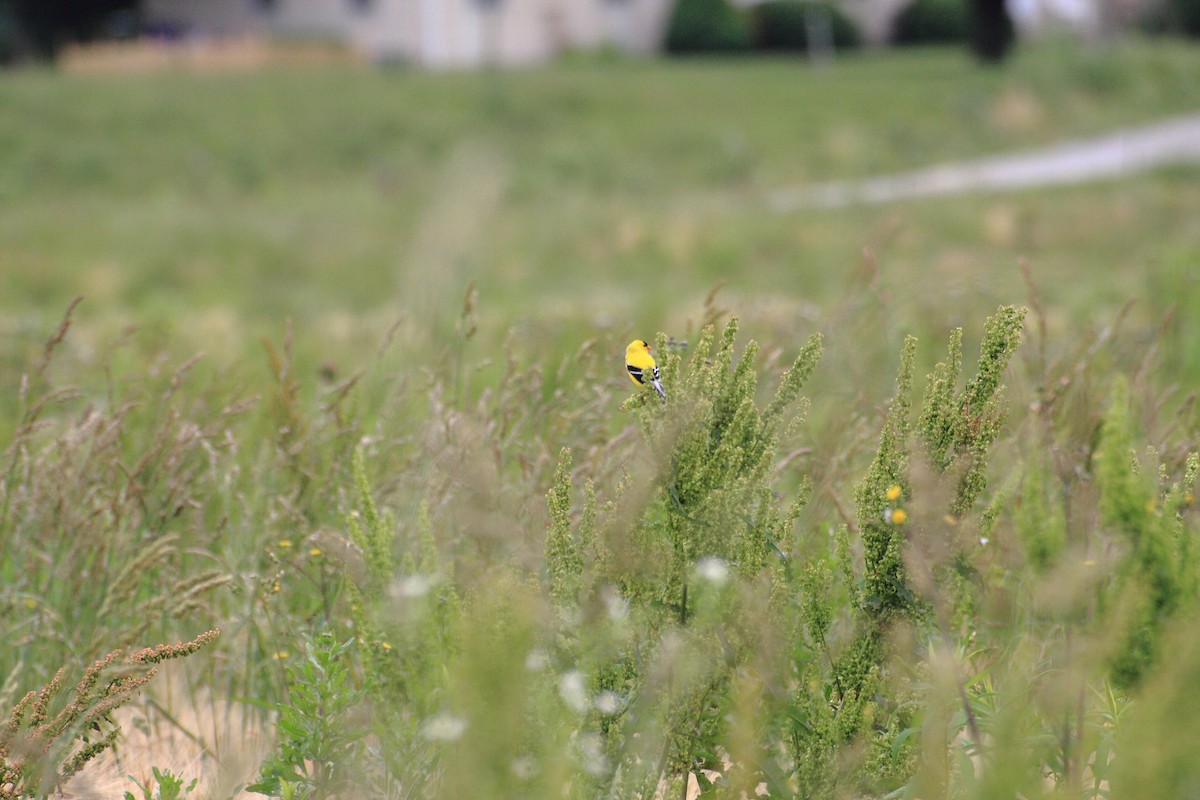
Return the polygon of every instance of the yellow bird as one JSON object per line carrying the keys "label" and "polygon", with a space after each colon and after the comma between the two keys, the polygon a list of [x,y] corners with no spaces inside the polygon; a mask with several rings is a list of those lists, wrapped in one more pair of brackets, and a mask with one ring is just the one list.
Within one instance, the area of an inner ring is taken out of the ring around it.
{"label": "yellow bird", "polygon": [[648,383],[658,393],[664,404],[668,401],[660,379],[660,372],[654,358],[650,353],[651,346],[644,340],[636,339],[626,347],[626,369],[632,381],[639,386],[644,386]]}

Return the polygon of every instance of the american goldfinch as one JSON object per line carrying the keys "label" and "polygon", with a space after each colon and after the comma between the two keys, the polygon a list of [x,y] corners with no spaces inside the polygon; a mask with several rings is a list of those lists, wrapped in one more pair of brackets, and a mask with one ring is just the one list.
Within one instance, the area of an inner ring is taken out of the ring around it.
{"label": "american goldfinch", "polygon": [[654,358],[650,353],[651,346],[644,340],[636,339],[626,347],[626,368],[632,381],[639,386],[644,386],[648,383],[658,394],[664,403],[668,402],[660,378],[660,372]]}

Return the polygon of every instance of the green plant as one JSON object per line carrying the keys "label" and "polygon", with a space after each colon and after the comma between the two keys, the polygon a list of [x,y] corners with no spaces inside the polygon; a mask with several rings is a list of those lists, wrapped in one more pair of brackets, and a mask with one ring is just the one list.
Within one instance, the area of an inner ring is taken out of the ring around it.
{"label": "green plant", "polygon": [[[663,379],[672,399],[664,408],[637,394],[622,407],[635,411],[651,460],[635,465],[643,479],[619,486],[616,500],[598,509],[593,485],[584,486],[584,507],[573,530],[571,512],[571,452],[563,450],[548,499],[552,522],[545,551],[550,594],[560,605],[629,602],[640,625],[612,652],[591,652],[578,631],[567,635],[580,655],[596,659],[597,691],[619,691],[631,706],[643,708],[640,734],[608,720],[603,725],[611,758],[605,773],[615,785],[652,788],[668,774],[686,782],[687,773],[718,765],[717,746],[724,734],[738,667],[752,659],[758,635],[735,623],[741,609],[762,601],[755,593],[741,594],[792,541],[792,525],[807,496],[802,490],[790,506],[780,507],[772,490],[773,468],[780,444],[793,434],[807,405],[798,396],[822,355],[821,338],[814,333],[782,377],[771,401],[761,408],[757,405],[756,342],[735,353],[737,319],[730,319],[718,339],[714,325],[705,327],[685,366],[661,334],[657,342]],[[635,748],[635,734],[659,743],[660,751],[647,761],[643,744]],[[693,658],[685,662],[672,652],[676,636],[683,636]]]}
{"label": "green plant", "polygon": [[985,487],[987,457],[998,436],[1006,414],[1001,377],[1020,341],[1026,310],[1008,306],[999,309],[986,323],[976,376],[957,394],[953,391],[961,372],[961,328],[952,332],[947,361],[939,363],[930,377],[918,428],[930,466],[939,474],[958,473],[954,497],[947,510],[952,515],[960,515],[970,511]]}
{"label": "green plant", "polygon": [[314,636],[304,635],[305,657],[299,664],[288,666],[288,702],[274,705],[279,717],[275,724],[280,738],[278,751],[261,765],[259,779],[247,787],[249,791],[287,800],[320,799],[338,796],[360,775],[357,765],[362,753],[366,728],[350,714],[363,700],[364,690],[354,687],[346,658],[353,640],[339,643],[330,631],[323,631]]}
{"label": "green plant", "polygon": [[791,700],[794,709],[787,742],[796,764],[796,774],[808,797],[825,797],[844,781],[861,784],[867,779],[860,763],[840,761],[845,749],[866,743],[877,749],[890,749],[903,777],[912,756],[900,746],[899,731],[911,727],[899,719],[885,720],[896,708],[880,708],[879,698],[886,680],[884,667],[889,657],[887,639],[897,625],[920,620],[922,609],[908,582],[904,560],[906,548],[905,518],[894,515],[907,481],[912,373],[916,339],[906,338],[894,396],[883,425],[876,452],[866,475],[856,488],[857,527],[862,539],[863,557],[861,569],[852,562],[849,525],[842,526],[835,535],[840,589],[848,595],[853,624],[851,643],[835,655],[828,646],[830,621],[834,615],[832,573],[822,561],[811,562],[801,575],[798,587],[803,594],[798,635],[808,648],[797,647],[794,658],[800,679]]}
{"label": "green plant", "polygon": [[439,556],[426,504],[419,506],[414,535],[405,542],[404,556],[396,564],[397,524],[393,514],[379,511],[373,497],[362,450],[355,452],[353,468],[357,506],[347,517],[347,530],[360,558],[348,560],[350,613],[360,648],[366,695],[369,696],[373,730],[383,745],[378,751],[380,782],[418,788],[436,771],[436,757],[420,734],[420,725],[439,710],[435,705],[445,685],[444,665],[455,658],[458,644],[452,632],[459,613],[459,600],[451,575]]}
{"label": "green plant", "polygon": [[183,778],[175,775],[169,770],[160,771],[156,766],[152,768],[154,786],[148,779],[144,784],[132,776],[128,776],[136,785],[141,795],[140,799],[128,790],[124,794],[124,800],[178,800],[191,793],[197,784],[198,779],[193,779],[185,789]]}
{"label": "green plant", "polygon": [[[969,560],[948,535],[971,513],[986,484],[986,464],[1004,418],[1000,379],[1019,342],[1025,311],[1003,306],[987,321],[976,374],[959,392],[962,329],[951,332],[948,358],[933,369],[915,428],[910,417],[915,337],[905,339],[893,398],[883,424],[874,458],[855,490],[857,528],[863,545],[861,570],[852,561],[848,525],[838,530],[835,553],[842,592],[848,594],[854,635],[836,658],[828,647],[833,572],[823,560],[811,562],[800,579],[802,633],[812,649],[796,661],[802,679],[793,700],[797,709],[790,742],[801,780],[818,797],[830,792],[840,779],[847,779],[872,792],[902,784],[924,794],[944,792],[946,780],[944,727],[957,704],[974,745],[982,741],[961,677],[946,678],[953,694],[923,693],[892,673],[896,637],[912,637],[936,654],[954,622],[973,616],[962,608],[977,591]],[[849,764],[837,764],[845,748],[858,745],[874,755]],[[917,762],[914,733],[931,740],[924,760]],[[928,710],[923,726],[912,708],[919,703]],[[921,503],[921,493],[928,493],[932,500]]]}
{"label": "green plant", "polygon": [[1113,590],[1105,600],[1106,621],[1120,631],[1121,641],[1112,661],[1112,680],[1122,688],[1136,686],[1158,657],[1160,631],[1174,619],[1193,612],[1197,598],[1197,571],[1191,556],[1192,544],[1182,520],[1200,468],[1200,461],[1194,453],[1189,455],[1183,480],[1166,485],[1165,472],[1156,473],[1135,456],[1132,446],[1133,438],[1128,409],[1128,387],[1123,379],[1116,380],[1111,403],[1095,455],[1102,521],[1119,535],[1129,550]]}

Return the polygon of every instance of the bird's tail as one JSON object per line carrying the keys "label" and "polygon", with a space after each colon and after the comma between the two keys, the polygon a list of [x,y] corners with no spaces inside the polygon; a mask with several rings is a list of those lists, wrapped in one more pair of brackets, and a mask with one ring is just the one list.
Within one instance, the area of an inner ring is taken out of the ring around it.
{"label": "bird's tail", "polygon": [[660,397],[663,403],[667,404],[667,397],[660,380],[656,379],[652,379],[651,385]]}

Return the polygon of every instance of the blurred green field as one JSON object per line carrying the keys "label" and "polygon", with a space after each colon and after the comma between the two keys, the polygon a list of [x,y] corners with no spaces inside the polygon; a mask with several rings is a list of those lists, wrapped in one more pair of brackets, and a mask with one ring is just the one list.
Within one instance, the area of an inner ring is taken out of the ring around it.
{"label": "blurred green field", "polygon": [[72,296],[84,294],[79,320],[109,337],[129,323],[168,331],[171,342],[245,361],[262,333],[278,334],[285,316],[310,335],[297,344],[311,358],[344,362],[402,313],[445,335],[467,283],[475,280],[492,336],[518,322],[543,345],[571,352],[574,340],[615,326],[617,339],[648,328],[676,331],[715,282],[724,280],[745,317],[754,303],[785,298],[817,312],[839,296],[868,246],[877,254],[894,336],[913,322],[946,326],[1021,292],[1016,259],[1029,257],[1051,304],[1079,324],[1134,297],[1169,303],[1152,278],[1173,285],[1196,240],[1194,171],[1165,172],[1125,182],[1006,196],[961,198],[838,212],[769,213],[763,195],[772,189],[834,178],[865,176],[1053,142],[1200,108],[1199,54],[1187,45],[1156,41],[1087,50],[1065,45],[1026,49],[1005,70],[979,70],[956,49],[844,57],[829,71],[814,71],[797,61],[580,63],[522,73],[437,75],[343,70],[201,77],[178,75],[85,78],[35,72],[10,73],[0,81],[0,244],[8,341],[37,342]]}
{"label": "blurred green field", "polygon": [[[183,639],[217,626],[223,636],[179,681],[184,699],[250,708],[234,741],[262,732],[251,712],[292,697],[305,636],[326,629],[356,641],[349,680],[380,692],[393,646],[411,683],[372,698],[406,697],[395,735],[413,747],[351,777],[378,796],[556,797],[591,786],[565,754],[593,733],[556,704],[563,685],[534,678],[525,655],[490,637],[498,629],[569,676],[572,657],[597,691],[648,704],[649,671],[619,685],[606,659],[630,635],[652,652],[731,652],[718,611],[755,615],[771,581],[808,595],[821,575],[776,565],[769,581],[739,574],[736,599],[704,595],[693,628],[662,621],[662,598],[635,613],[637,634],[608,629],[596,601],[563,611],[547,530],[583,530],[592,479],[604,534],[670,523],[680,503],[656,462],[676,447],[666,416],[635,402],[619,358],[628,339],[663,334],[696,345],[703,324],[739,317],[738,347],[759,342],[760,406],[814,333],[824,336],[802,426],[770,431],[775,446],[753,470],[755,508],[801,500],[779,557],[837,566],[834,528],[858,533],[855,490],[875,455],[906,337],[913,334],[914,411],[955,327],[964,328],[963,374],[973,375],[987,318],[999,305],[1029,305],[1023,343],[1004,375],[1009,421],[991,452],[987,490],[959,521],[980,595],[973,623],[941,621],[878,685],[957,702],[936,655],[946,645],[997,748],[973,757],[1004,766],[1006,735],[1029,735],[1028,776],[967,785],[955,768],[928,766],[942,727],[953,751],[968,723],[908,713],[906,695],[880,700],[872,736],[844,741],[846,760],[880,760],[823,797],[959,786],[959,796],[1103,796],[1109,779],[1070,751],[1081,746],[1106,770],[1110,731],[1135,690],[1109,683],[1110,628],[1137,592],[1122,588],[1154,566],[1119,535],[1128,528],[1167,534],[1166,508],[1179,514],[1171,598],[1194,595],[1191,491],[1200,415],[1190,395],[1200,372],[1200,168],[1179,168],[1080,186],[788,213],[771,210],[772,189],[893,172],[1058,142],[1200,109],[1200,48],[1160,39],[1087,48],[1058,41],[1024,46],[1004,69],[981,69],[956,49],[847,55],[823,71],[794,60],[575,61],[530,71],[438,75],[356,68],[221,75],[72,76],[39,69],[0,73],[0,710],[66,667],[75,672],[112,648]],[[775,708],[809,678],[845,699],[838,658],[864,605],[834,579],[832,653],[803,650],[816,611],[800,600],[723,682],[734,756],[754,750],[736,720],[761,720],[772,753],[799,712]],[[1121,428],[1109,401],[1130,380],[1130,448],[1146,452],[1141,477],[1097,476],[1102,431]],[[1045,571],[1025,539],[1039,492],[1066,508],[1060,571]],[[916,449],[897,484],[933,531],[950,488],[920,466]],[[712,385],[689,381],[713,364],[662,348],[669,389],[682,410],[714,398]],[[416,743],[445,710],[495,712],[460,752]],[[716,734],[699,723],[690,744],[663,749],[664,774],[720,760],[706,748]],[[1044,600],[1051,590],[1090,592],[1095,564],[1116,589],[1082,612]],[[1024,693],[1051,672],[1082,699],[1067,711]],[[215,757],[204,792],[225,798],[249,778]],[[424,575],[449,588],[415,612],[404,581]],[[1145,708],[1172,708],[1173,674],[1152,673]],[[630,765],[637,760],[604,721],[606,759]],[[750,673],[781,690],[750,713]],[[386,558],[349,532],[357,525],[388,535]],[[516,687],[511,703],[492,709],[491,681]],[[524,730],[505,751],[507,727],[545,717],[546,728]],[[83,296],[61,343],[51,337],[74,297]],[[554,482],[562,447],[574,451],[574,468]],[[827,719],[789,740],[800,754]],[[1160,730],[1166,710],[1122,730]],[[1080,730],[1052,752],[1057,721]],[[1162,610],[1162,619],[1185,619],[1190,598]],[[532,752],[543,766],[537,780],[521,776]],[[779,676],[769,658],[796,649]],[[556,514],[552,484],[570,507]]]}

